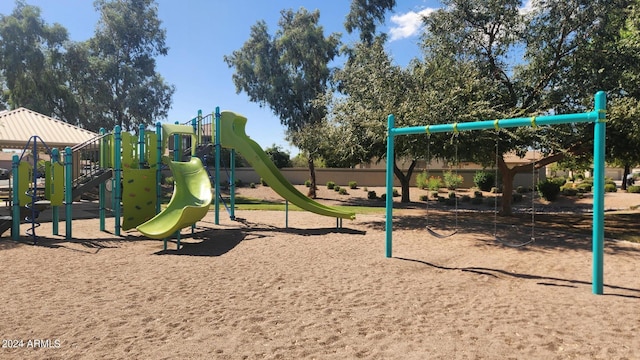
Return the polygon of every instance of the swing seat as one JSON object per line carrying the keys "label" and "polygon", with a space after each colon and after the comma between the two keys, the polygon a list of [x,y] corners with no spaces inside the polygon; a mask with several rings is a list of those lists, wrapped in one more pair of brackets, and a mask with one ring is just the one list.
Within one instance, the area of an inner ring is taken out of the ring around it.
{"label": "swing seat", "polygon": [[522,242],[513,242],[504,240],[497,236],[495,236],[495,240],[500,243],[504,246],[516,248],[523,247],[531,244],[535,242],[535,237],[531,237],[528,241]]}
{"label": "swing seat", "polygon": [[454,230],[452,233],[448,234],[440,234],[435,231],[429,227],[427,225],[426,229],[429,234],[437,238],[446,238],[450,237],[454,235],[458,232],[458,230]]}

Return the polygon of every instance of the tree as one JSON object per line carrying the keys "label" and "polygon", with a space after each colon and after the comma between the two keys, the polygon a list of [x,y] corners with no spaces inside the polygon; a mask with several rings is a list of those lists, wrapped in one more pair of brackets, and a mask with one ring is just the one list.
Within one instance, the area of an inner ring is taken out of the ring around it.
{"label": "tree", "polygon": [[[338,134],[342,141],[332,141],[334,151],[342,155],[342,160],[357,163],[386,158],[387,114],[394,114],[397,127],[416,126],[446,122],[462,122],[482,116],[495,116],[496,112],[491,110],[484,98],[485,94],[490,93],[490,84],[482,78],[473,64],[458,62],[446,57],[434,56],[423,62],[414,61],[406,70],[394,65],[384,49],[384,36],[379,36],[370,46],[362,43],[356,45],[344,68],[336,72],[335,80],[344,96],[335,98],[331,116],[339,126]],[[453,137],[449,134],[396,136],[396,157],[385,161],[393,161],[394,173],[402,185],[402,202],[409,202],[410,180],[418,159],[444,158],[454,167],[461,158],[477,153],[477,143],[488,139],[472,137],[467,134],[459,134]],[[402,165],[400,159],[405,160]]]}
{"label": "tree", "polygon": [[344,26],[348,33],[351,33],[357,29],[360,29],[360,38],[361,42],[368,45],[372,44],[376,36],[376,23],[384,23],[385,12],[394,8],[396,4],[396,0],[352,0],[350,7],[350,11],[346,18]]}
{"label": "tree", "polygon": [[85,44],[78,44],[71,49],[68,59],[70,65],[85,69],[84,73],[76,73],[74,86],[81,108],[80,124],[86,128],[94,131],[101,127],[108,128],[118,125],[128,131],[137,129],[141,125],[151,125],[159,119],[166,118],[175,88],[165,83],[161,75],[156,72],[155,56],[167,55],[168,49],[165,43],[166,31],[161,28],[161,22],[158,18],[157,6],[154,0],[97,0],[94,5],[101,16],[94,36]]}
{"label": "tree", "polygon": [[285,151],[278,145],[272,143],[272,146],[265,149],[265,152],[269,157],[275,165],[279,170],[280,168],[291,167],[290,153]]}
{"label": "tree", "polygon": [[41,17],[39,8],[28,5],[23,1],[16,1],[16,6],[11,15],[7,16],[0,15],[0,79],[4,79],[4,84],[0,82],[3,91],[0,100],[11,109],[22,107],[50,116],[56,117],[64,120],[73,106],[71,94],[66,84],[63,62],[64,44],[68,39],[67,30],[59,24],[47,25]]}
{"label": "tree", "polygon": [[[320,15],[319,11],[309,12],[302,7],[299,11],[283,10],[279,22],[279,28],[275,35],[271,36],[264,21],[260,21],[251,27],[250,37],[240,49],[223,58],[228,66],[235,69],[233,79],[237,92],[246,92],[252,102],[256,102],[263,106],[267,106],[279,117],[282,124],[287,127],[288,139],[301,150],[307,152],[309,169],[312,185],[309,191],[309,196],[315,198],[316,181],[314,163],[314,153],[316,149],[308,145],[307,136],[298,136],[307,127],[322,122],[327,111],[326,105],[315,100],[327,91],[330,74],[329,63],[338,54],[339,34],[332,34],[325,38],[323,29],[318,23]],[[308,131],[306,135],[314,133]]]}
{"label": "tree", "polygon": [[[460,62],[473,63],[486,80],[492,82],[496,91],[485,98],[491,101],[493,109],[501,113],[506,117],[539,115],[551,112],[580,111],[585,109],[568,103],[565,99],[577,97],[555,91],[563,81],[574,64],[572,60],[577,51],[588,46],[605,23],[610,13],[617,4],[610,0],[550,0],[536,3],[530,12],[522,15],[519,0],[446,0],[443,8],[425,19],[427,31],[422,42],[426,54],[440,54]],[[580,154],[589,148],[590,140],[580,126],[565,125],[539,129],[524,128],[514,129],[504,129],[500,131],[498,166],[502,175],[503,193],[510,194],[513,189],[513,177],[520,172],[531,172],[533,166],[538,168],[563,159],[568,153]],[[504,160],[504,154],[510,152],[522,154],[530,147],[538,148],[546,156],[526,165],[509,168]],[[511,215],[511,196],[503,196],[502,214]],[[495,147],[484,147],[486,153],[495,151]],[[522,59],[513,56],[517,52],[522,52]]]}

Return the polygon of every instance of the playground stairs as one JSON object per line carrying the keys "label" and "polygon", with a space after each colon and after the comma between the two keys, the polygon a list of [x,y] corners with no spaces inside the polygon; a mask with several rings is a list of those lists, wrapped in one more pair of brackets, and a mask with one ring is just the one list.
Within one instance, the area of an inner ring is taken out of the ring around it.
{"label": "playground stairs", "polygon": [[112,177],[113,173],[112,169],[101,169],[102,171],[97,172],[91,175],[78,180],[76,185],[72,191],[72,198],[75,199],[79,198],[84,193],[89,191]]}

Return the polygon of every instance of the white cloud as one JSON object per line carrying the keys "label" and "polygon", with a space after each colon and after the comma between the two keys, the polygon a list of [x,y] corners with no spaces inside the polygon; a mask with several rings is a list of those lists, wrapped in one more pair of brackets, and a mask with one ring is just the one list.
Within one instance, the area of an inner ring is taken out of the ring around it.
{"label": "white cloud", "polygon": [[394,24],[390,30],[390,41],[393,41],[411,37],[417,34],[423,25],[423,18],[429,15],[438,9],[426,8],[418,12],[411,11],[400,15],[393,15],[390,20]]}
{"label": "white cloud", "polygon": [[536,1],[534,0],[526,0],[523,5],[519,10],[519,12],[521,15],[525,15],[531,13],[536,5],[534,2]]}

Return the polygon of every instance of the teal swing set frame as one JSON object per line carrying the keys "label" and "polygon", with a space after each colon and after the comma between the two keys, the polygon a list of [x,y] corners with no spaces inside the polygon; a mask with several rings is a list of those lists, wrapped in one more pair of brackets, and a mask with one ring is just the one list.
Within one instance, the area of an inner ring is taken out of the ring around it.
{"label": "teal swing set frame", "polygon": [[[534,127],[544,125],[555,125],[573,123],[594,123],[594,139],[593,162],[594,166],[592,236],[592,293],[599,295],[603,294],[604,223],[604,199],[605,165],[606,113],[606,94],[602,90],[595,94],[593,111],[581,113],[516,118],[457,123],[395,128],[395,118],[393,114],[388,116],[386,179],[386,193],[391,194],[393,190],[393,165],[395,157],[394,137],[403,135],[440,133],[494,129],[525,127]],[[386,258],[392,257],[393,207],[393,200],[392,196],[386,196],[385,238]]]}

